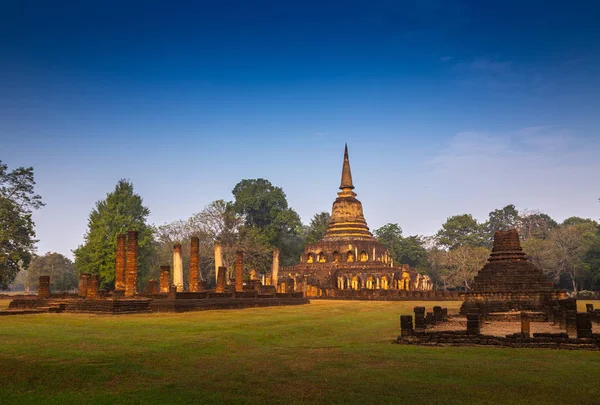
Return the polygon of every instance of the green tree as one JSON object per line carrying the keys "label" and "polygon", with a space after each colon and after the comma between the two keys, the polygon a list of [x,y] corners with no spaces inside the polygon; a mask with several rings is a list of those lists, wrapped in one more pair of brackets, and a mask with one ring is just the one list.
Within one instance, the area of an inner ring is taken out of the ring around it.
{"label": "green tree", "polygon": [[457,215],[448,218],[436,235],[437,242],[440,246],[451,249],[455,249],[466,245],[476,247],[482,247],[488,245],[488,240],[485,234],[485,226],[479,223],[469,214]]}
{"label": "green tree", "polygon": [[561,225],[563,226],[574,225],[584,225],[597,226],[598,224],[597,222],[589,218],[583,218],[575,216],[573,216],[564,220]]}
{"label": "green tree", "polygon": [[21,269],[28,267],[35,249],[35,232],[32,217],[33,210],[40,209],[44,204],[40,196],[34,193],[34,174],[32,166],[28,168],[20,167],[8,172],[8,166],[0,161],[0,290],[7,289]]}
{"label": "green tree", "polygon": [[519,213],[513,204],[510,204],[501,209],[497,209],[489,213],[489,218],[485,225],[488,233],[490,242],[491,242],[496,231],[503,230],[516,229],[520,222],[520,218]]}
{"label": "green tree", "polygon": [[424,247],[424,242],[422,238],[418,236],[403,237],[401,227],[397,224],[388,223],[374,231],[374,234],[380,243],[382,243],[389,251],[396,264],[407,264],[413,267],[427,267],[427,251]]}
{"label": "green tree", "polygon": [[105,199],[97,202],[88,219],[88,229],[85,235],[83,244],[73,251],[75,258],[75,266],[80,273],[100,274],[102,288],[114,286],[116,251],[116,236],[120,233],[125,233],[130,230],[138,231],[139,254],[138,259],[139,276],[138,280],[141,286],[146,280],[150,264],[155,247],[153,239],[153,228],[146,223],[150,210],[142,204],[142,198],[134,192],[133,184],[126,180],[120,180],[113,191],[107,194]]}
{"label": "green tree", "polygon": [[55,291],[64,292],[75,289],[78,285],[78,274],[72,261],[68,258],[58,253],[49,252],[42,256],[34,256],[27,270],[26,283],[29,288],[37,289],[40,276],[50,276],[52,286]]}
{"label": "green tree", "polygon": [[242,232],[250,236],[258,243],[267,246],[280,248],[281,254],[280,258],[282,266],[296,264],[302,248],[302,242],[300,233],[302,226],[300,218],[296,212],[289,207],[285,194],[281,188],[272,185],[267,179],[246,179],[239,182],[232,191],[234,198],[233,207],[236,212],[242,216],[244,224]]}
{"label": "green tree", "polygon": [[306,231],[305,244],[311,244],[316,242],[323,238],[328,228],[330,221],[330,214],[327,212],[322,212],[314,215]]}
{"label": "green tree", "polygon": [[402,229],[399,224],[395,223],[387,223],[373,232],[378,241],[384,245],[389,251],[394,261],[398,263],[402,263],[399,259],[402,253],[403,240],[402,233]]}

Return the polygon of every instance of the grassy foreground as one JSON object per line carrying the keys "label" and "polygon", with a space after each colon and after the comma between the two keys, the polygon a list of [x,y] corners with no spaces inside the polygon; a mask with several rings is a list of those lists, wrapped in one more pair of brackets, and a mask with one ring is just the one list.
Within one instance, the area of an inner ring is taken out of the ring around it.
{"label": "grassy foreground", "polygon": [[[123,316],[102,316],[58,314],[0,317],[0,403],[40,403],[49,404],[86,403],[231,403],[250,404],[254,403],[475,404],[600,404],[600,352],[486,348],[430,348],[395,345],[390,343],[399,333],[399,314],[409,314],[417,302],[390,302],[314,301],[307,306],[200,312],[184,314],[158,314]],[[438,303],[457,311],[460,302]],[[423,303],[429,308],[436,303]]]}

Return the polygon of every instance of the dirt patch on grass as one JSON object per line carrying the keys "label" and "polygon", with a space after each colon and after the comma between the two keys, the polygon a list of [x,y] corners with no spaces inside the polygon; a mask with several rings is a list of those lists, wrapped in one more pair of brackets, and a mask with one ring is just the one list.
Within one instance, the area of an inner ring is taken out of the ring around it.
{"label": "dirt patch on grass", "polygon": [[[503,337],[509,334],[521,332],[521,325],[520,321],[514,322],[494,322],[484,321],[481,330],[481,334]],[[452,318],[447,322],[440,323],[427,330],[434,331],[466,330],[466,318],[460,317]],[[531,333],[556,333],[565,332],[564,330],[560,330],[558,326],[555,326],[548,322],[530,322],[530,329]],[[600,325],[593,323],[592,326],[594,333],[600,333]]]}

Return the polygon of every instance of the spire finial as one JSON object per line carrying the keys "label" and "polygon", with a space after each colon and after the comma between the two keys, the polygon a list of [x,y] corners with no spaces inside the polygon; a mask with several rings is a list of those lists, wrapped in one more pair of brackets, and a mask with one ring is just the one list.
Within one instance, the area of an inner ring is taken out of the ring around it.
{"label": "spire finial", "polygon": [[348,148],[346,142],[345,147],[343,166],[340,189],[344,190],[345,189],[354,189],[351,172],[348,154]]}

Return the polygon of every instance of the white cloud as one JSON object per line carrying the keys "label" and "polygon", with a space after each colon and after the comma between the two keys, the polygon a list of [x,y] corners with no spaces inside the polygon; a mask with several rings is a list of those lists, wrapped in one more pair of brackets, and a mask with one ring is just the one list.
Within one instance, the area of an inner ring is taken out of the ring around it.
{"label": "white cloud", "polygon": [[447,215],[470,212],[483,219],[487,212],[511,203],[522,209],[526,208],[539,209],[560,220],[572,215],[600,218],[600,206],[597,200],[600,195],[600,162],[597,158],[600,154],[600,145],[592,139],[575,136],[568,131],[546,127],[532,127],[505,134],[470,132],[459,133],[449,140],[443,150],[429,162],[436,184],[443,185],[447,204],[454,212]]}

